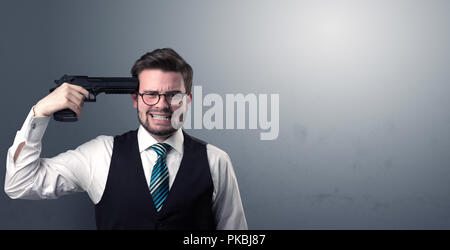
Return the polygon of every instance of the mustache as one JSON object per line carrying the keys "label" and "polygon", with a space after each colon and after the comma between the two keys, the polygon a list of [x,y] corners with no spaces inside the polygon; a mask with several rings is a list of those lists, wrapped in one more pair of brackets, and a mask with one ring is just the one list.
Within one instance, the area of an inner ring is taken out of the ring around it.
{"label": "mustache", "polygon": [[164,109],[160,110],[153,109],[149,110],[145,113],[148,115],[151,113],[155,112],[169,114],[171,115],[173,113],[171,109]]}

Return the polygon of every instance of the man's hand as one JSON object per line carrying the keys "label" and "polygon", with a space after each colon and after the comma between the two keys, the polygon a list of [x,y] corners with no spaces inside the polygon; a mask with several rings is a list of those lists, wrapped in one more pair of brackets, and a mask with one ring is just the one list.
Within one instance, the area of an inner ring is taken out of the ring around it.
{"label": "man's hand", "polygon": [[65,82],[53,91],[48,95],[42,99],[35,105],[33,109],[35,117],[44,116],[50,116],[54,113],[61,110],[68,108],[75,112],[79,117],[81,114],[82,108],[84,104],[84,97],[89,98],[89,92],[81,86],[73,85],[69,83]]}

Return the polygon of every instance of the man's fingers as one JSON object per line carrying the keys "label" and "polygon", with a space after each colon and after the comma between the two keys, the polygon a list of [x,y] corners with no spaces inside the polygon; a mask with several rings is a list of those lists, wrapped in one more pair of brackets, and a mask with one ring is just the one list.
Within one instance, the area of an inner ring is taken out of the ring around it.
{"label": "man's fingers", "polygon": [[89,92],[85,89],[82,87],[77,85],[69,84],[70,87],[80,93],[86,97],[86,99],[89,99]]}
{"label": "man's fingers", "polygon": [[70,98],[70,100],[76,104],[81,106],[82,107],[84,103],[84,95],[76,91],[72,91],[67,94],[66,98]]}
{"label": "man's fingers", "polygon": [[81,115],[81,111],[84,103],[82,94],[81,94],[77,92],[72,92],[74,93],[70,93],[66,96],[68,108],[72,109],[76,114],[77,112],[77,116],[79,116]]}
{"label": "man's fingers", "polygon": [[68,101],[67,105],[69,109],[70,109],[75,112],[78,117],[81,115],[81,108],[77,105],[70,101]]}

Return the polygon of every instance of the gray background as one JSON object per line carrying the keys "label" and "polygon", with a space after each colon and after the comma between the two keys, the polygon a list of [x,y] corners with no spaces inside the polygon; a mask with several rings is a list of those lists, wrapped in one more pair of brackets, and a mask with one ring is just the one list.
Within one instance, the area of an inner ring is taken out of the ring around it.
{"label": "gray background", "polygon": [[[144,53],[156,48],[173,47],[194,67],[194,85],[202,85],[204,93],[263,93],[280,95],[280,137],[273,141],[259,141],[259,130],[189,130],[192,134],[224,149],[231,157],[239,183],[249,229],[450,229],[450,115],[448,111],[450,44],[450,5],[448,1],[360,1],[60,1],[35,1],[11,0],[0,2],[1,150],[1,159],[6,163],[6,154],[32,105],[47,94],[55,79],[66,73],[99,76],[127,76],[134,61]],[[86,103],[81,120],[73,125],[51,121],[43,140],[42,157],[50,157],[79,145],[101,134],[116,135],[137,127],[138,122],[129,96],[99,95],[97,103]],[[0,229],[95,229],[93,206],[87,195],[82,193],[46,201],[11,200],[1,191],[0,198]],[[4,184],[5,163],[0,168],[2,188]]]}

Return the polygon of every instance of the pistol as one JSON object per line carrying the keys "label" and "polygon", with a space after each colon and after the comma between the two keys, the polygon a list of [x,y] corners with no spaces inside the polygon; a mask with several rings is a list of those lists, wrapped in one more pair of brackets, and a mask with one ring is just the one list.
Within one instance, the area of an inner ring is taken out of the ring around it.
{"label": "pistol", "polygon": [[[50,93],[58,87],[65,82],[85,88],[89,93],[89,98],[84,100],[87,102],[96,102],[96,96],[101,93],[110,94],[131,94],[137,92],[138,82],[138,78],[126,77],[93,77],[74,75],[64,75],[58,80],[54,80],[57,86],[50,89]],[[74,122],[78,120],[77,116],[75,112],[69,109],[64,109],[54,113],[53,116],[56,121],[67,122]]]}

